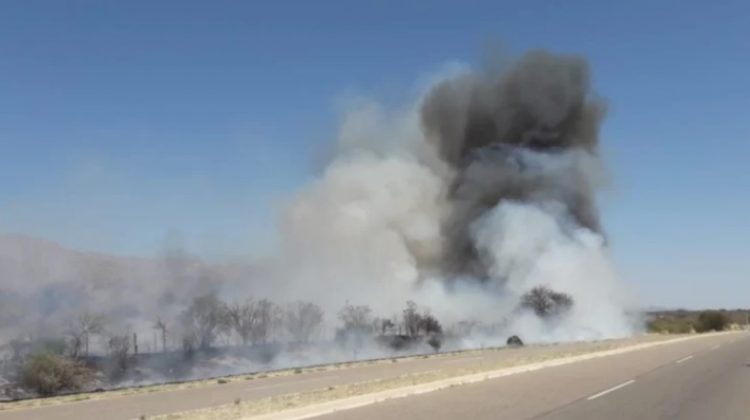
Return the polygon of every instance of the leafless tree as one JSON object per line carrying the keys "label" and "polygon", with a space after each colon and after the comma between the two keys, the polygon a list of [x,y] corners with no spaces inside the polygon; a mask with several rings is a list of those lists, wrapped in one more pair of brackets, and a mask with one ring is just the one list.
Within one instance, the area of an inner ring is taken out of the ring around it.
{"label": "leafless tree", "polygon": [[352,357],[356,360],[358,351],[363,345],[366,338],[372,335],[375,328],[373,320],[371,316],[372,311],[370,307],[366,305],[353,305],[348,303],[338,312],[338,318],[343,323],[342,327],[336,331],[336,341],[345,346],[350,347],[353,353]]}
{"label": "leafless tree", "polygon": [[425,313],[421,316],[419,328],[424,334],[429,336],[442,335],[443,331],[442,326],[438,320],[432,315],[428,313]]}
{"label": "leafless tree", "polygon": [[204,349],[211,347],[221,332],[226,330],[229,324],[226,305],[218,299],[215,294],[212,293],[194,298],[191,304],[183,313],[181,318],[184,331],[183,340],[183,344],[186,349],[197,347]]}
{"label": "leafless tree", "polygon": [[385,318],[383,319],[378,318],[375,323],[376,327],[380,332],[381,335],[384,336],[392,332],[396,328],[396,324],[393,320]]}
{"label": "leafless tree", "polygon": [[263,299],[255,303],[255,319],[250,337],[253,344],[264,344],[270,339],[274,329],[278,327],[281,319],[280,310],[277,305],[267,299]]}
{"label": "leafless tree", "polygon": [[167,332],[167,326],[165,322],[160,318],[158,318],[154,325],[154,328],[160,332],[162,345],[162,352],[166,352]]}
{"label": "leafless tree", "polygon": [[92,335],[102,333],[105,325],[105,321],[103,316],[90,313],[87,311],[82,313],[71,322],[68,329],[68,334],[71,339],[71,356],[75,358],[81,355],[88,356],[90,340]]}
{"label": "leafless tree", "polygon": [[251,339],[253,330],[256,326],[257,318],[256,302],[251,299],[247,299],[242,303],[234,303],[228,307],[228,316],[233,330],[237,333],[241,340],[243,345],[247,345]]}
{"label": "leafless tree", "polygon": [[286,309],[284,317],[284,324],[287,331],[294,341],[301,343],[308,343],[310,339],[318,330],[322,324],[324,312],[318,305],[310,302],[297,301],[289,305]]}
{"label": "leafless tree", "polygon": [[402,312],[404,328],[407,335],[413,337],[418,337],[422,321],[422,317],[419,311],[418,307],[416,303],[412,301],[408,301],[406,304],[407,306]]}
{"label": "leafless tree", "polygon": [[120,375],[126,371],[128,367],[128,363],[131,349],[130,334],[126,332],[127,333],[111,335],[107,341],[107,352],[113,363],[114,371],[115,375]]}
{"label": "leafless tree", "polygon": [[343,325],[343,330],[348,331],[370,332],[372,328],[372,322],[371,315],[372,311],[370,307],[366,305],[354,305],[347,303],[339,312],[338,317]]}
{"label": "leafless tree", "polygon": [[560,315],[570,310],[574,303],[572,297],[568,294],[557,292],[545,286],[537,286],[525,293],[521,298],[521,307],[527,308],[533,310],[536,315],[542,318],[547,318]]}
{"label": "leafless tree", "polygon": [[411,337],[428,336],[442,335],[443,329],[439,321],[425,309],[420,312],[420,309],[416,303],[412,301],[408,301],[405,308],[402,313],[402,320],[406,335]]}

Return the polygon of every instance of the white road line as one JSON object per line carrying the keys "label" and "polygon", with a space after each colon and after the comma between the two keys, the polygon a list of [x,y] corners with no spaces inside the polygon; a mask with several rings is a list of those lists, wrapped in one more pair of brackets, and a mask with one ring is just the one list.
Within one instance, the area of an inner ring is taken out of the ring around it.
{"label": "white road line", "polygon": [[676,361],[677,364],[679,364],[689,360],[693,358],[694,357],[692,354],[681,359]]}
{"label": "white road line", "polygon": [[593,400],[600,397],[630,385],[635,382],[635,378],[610,388],[599,393],[593,395],[587,398],[588,401]]}
{"label": "white road line", "polygon": [[721,346],[722,345],[718,345],[718,344],[714,346],[709,350],[716,350],[720,348]]}

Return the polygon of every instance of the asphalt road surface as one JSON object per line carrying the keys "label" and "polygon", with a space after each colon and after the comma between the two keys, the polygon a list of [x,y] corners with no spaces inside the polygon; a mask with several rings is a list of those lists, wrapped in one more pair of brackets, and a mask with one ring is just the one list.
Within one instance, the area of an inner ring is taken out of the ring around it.
{"label": "asphalt road surface", "polygon": [[[551,418],[585,419],[576,410],[587,409],[640,388],[649,376],[678,367],[674,361],[693,354],[693,358],[679,364],[680,370],[698,367],[713,359],[712,369],[725,369],[735,376],[750,374],[750,368],[744,365],[750,361],[743,358],[750,345],[750,341],[744,333],[710,337],[703,337],[678,343],[672,343],[643,350],[505,378],[337,413],[334,418],[378,419],[406,415],[416,418],[454,418],[464,415],[479,418],[508,419],[538,416],[549,411]],[[427,358],[413,358],[391,363],[365,364],[341,369],[249,380],[235,380],[226,384],[214,384],[198,388],[147,393],[84,401],[30,409],[0,411],[0,420],[98,420],[104,418],[108,420],[133,419],[143,415],[150,416],[232,403],[238,398],[244,401],[252,401],[267,397],[379,379],[392,378],[411,373],[459,370],[484,365],[497,365],[507,359],[530,358],[549,353],[576,353],[597,345],[592,343],[571,343],[553,346],[533,346],[517,349],[464,353]],[[580,408],[573,402],[636,377],[638,381]],[[689,380],[680,378],[672,387],[696,386],[704,380],[724,376],[706,375],[702,370]],[[716,394],[717,402],[723,404],[726,394]],[[733,377],[735,382],[742,380],[748,385],[747,376]],[[643,342],[643,338],[625,340],[634,343]],[[721,410],[728,410],[734,406],[729,405]]]}
{"label": "asphalt road surface", "polygon": [[389,401],[319,417],[324,420],[345,419],[369,420],[394,418],[423,419],[466,419],[615,420],[619,419],[636,420],[667,419],[692,420],[750,420],[750,334],[738,333],[695,339],[536,371]]}
{"label": "asphalt road surface", "polygon": [[[214,384],[198,388],[149,393],[90,400],[22,410],[0,411],[0,420],[99,420],[103,418],[102,413],[106,413],[107,420],[122,420],[138,418],[142,415],[151,416],[233,403],[238,398],[244,401],[251,401],[273,396],[315,390],[328,387],[381,379],[393,378],[406,374],[440,370],[444,371],[464,369],[486,364],[497,364],[506,359],[529,357],[549,352],[559,353],[580,351],[597,344],[587,343],[569,343],[553,346],[533,346],[517,349],[504,349],[500,351],[473,352],[441,355],[437,357],[399,359],[397,363],[364,364],[342,369],[318,372],[306,372],[302,374],[255,379],[250,381],[236,380],[226,384]],[[643,341],[643,338],[625,340],[635,343]]]}

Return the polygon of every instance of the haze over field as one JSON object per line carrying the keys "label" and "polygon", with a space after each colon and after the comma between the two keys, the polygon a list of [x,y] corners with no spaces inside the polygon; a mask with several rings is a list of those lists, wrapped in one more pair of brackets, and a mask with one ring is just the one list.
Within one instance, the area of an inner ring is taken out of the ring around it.
{"label": "haze over field", "polygon": [[[265,378],[272,370],[377,358],[399,375],[401,355],[426,368],[420,357],[434,352],[437,365],[467,359],[489,366],[474,354],[444,355],[457,350],[556,342],[545,349],[611,345],[600,339],[652,340],[641,333],[691,334],[736,329],[747,323],[750,263],[744,247],[750,228],[741,222],[750,211],[748,162],[750,129],[742,112],[750,107],[749,3],[731,0],[721,6],[664,2],[577,3],[476,1],[469,7],[453,2],[297,2],[201,2],[197,1],[51,2],[36,8],[27,1],[5,0],[0,8],[0,231],[0,401],[254,372]],[[525,350],[477,352],[482,356],[536,354],[538,346]],[[225,385],[232,379],[203,381]]]}
{"label": "haze over field", "polygon": [[[627,316],[631,303],[609,259],[604,232],[596,208],[596,192],[606,183],[607,173],[598,154],[600,124],[605,114],[605,103],[591,90],[589,69],[583,57],[533,51],[494,67],[457,71],[437,79],[415,103],[391,110],[364,98],[350,107],[341,124],[336,152],[319,178],[293,196],[279,217],[280,245],[269,259],[209,265],[174,248],[155,258],[122,258],[71,251],[52,243],[19,236],[3,236],[0,241],[0,275],[4,280],[0,309],[0,329],[5,339],[21,336],[43,336],[60,332],[82,313],[103,314],[115,329],[126,329],[150,338],[157,318],[173,324],[194,298],[212,293],[231,302],[251,297],[284,303],[302,300],[320,305],[325,312],[323,338],[339,326],[336,314],[345,304],[368,305],[376,315],[387,318],[400,313],[406,301],[415,301],[448,327],[466,320],[501,326],[493,332],[498,343],[516,331],[530,341],[597,339],[627,335],[641,327]],[[545,286],[573,297],[572,310],[547,320],[520,306],[521,295],[538,286]]]}

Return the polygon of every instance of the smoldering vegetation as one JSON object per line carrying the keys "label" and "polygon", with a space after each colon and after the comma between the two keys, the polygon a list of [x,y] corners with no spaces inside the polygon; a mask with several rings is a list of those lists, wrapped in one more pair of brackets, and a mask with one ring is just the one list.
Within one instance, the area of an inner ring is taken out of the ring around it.
{"label": "smoldering vegetation", "polygon": [[[369,305],[346,303],[332,314],[311,301],[278,302],[267,298],[234,295],[220,297],[219,292],[230,278],[219,267],[201,266],[194,262],[204,276],[182,278],[187,282],[194,278],[198,290],[205,290],[179,304],[167,299],[156,299],[163,304],[148,318],[139,305],[126,310],[118,306],[125,301],[113,301],[109,307],[91,305],[98,288],[93,287],[63,313],[58,307],[46,308],[50,301],[48,291],[14,296],[15,305],[2,305],[3,335],[0,364],[3,382],[0,386],[4,400],[143,384],[185,380],[336,362],[437,352],[442,350],[464,348],[463,337],[498,327],[465,322],[445,327],[427,308],[410,301],[402,303],[402,309],[392,314],[378,315]],[[123,261],[110,257],[72,252],[64,260],[69,262],[81,257],[94,265],[105,261],[114,264],[109,271],[96,271],[96,277],[75,277],[75,287],[94,281],[128,274],[113,269],[122,263],[122,268],[133,269],[133,261]],[[51,243],[28,238],[2,237],[2,243],[21,243],[34,248],[53,247],[52,253],[70,252]],[[29,305],[39,310],[50,310],[50,316],[24,320],[13,311]],[[169,258],[161,262],[145,261],[140,262],[173,268],[177,262]],[[74,286],[64,283],[48,286],[74,295],[68,288]],[[11,303],[11,296],[4,294],[5,303]],[[82,261],[76,261],[77,268],[85,265]],[[124,291],[107,290],[108,294]],[[172,296],[165,289],[164,296]]]}
{"label": "smoldering vegetation", "polygon": [[[394,110],[367,99],[354,100],[343,115],[335,153],[320,175],[288,200],[279,217],[279,246],[270,258],[208,264],[180,249],[170,249],[155,258],[123,258],[71,251],[52,243],[24,237],[0,237],[0,338],[3,342],[3,374],[10,394],[66,392],[80,389],[203,377],[336,361],[506,344],[508,337],[517,335],[526,343],[622,337],[641,328],[630,298],[611,263],[595,197],[607,182],[607,171],[599,153],[599,130],[607,106],[592,89],[588,65],[582,57],[533,51],[493,67],[466,70],[439,77],[411,103]],[[34,372],[55,372],[34,379]]]}

